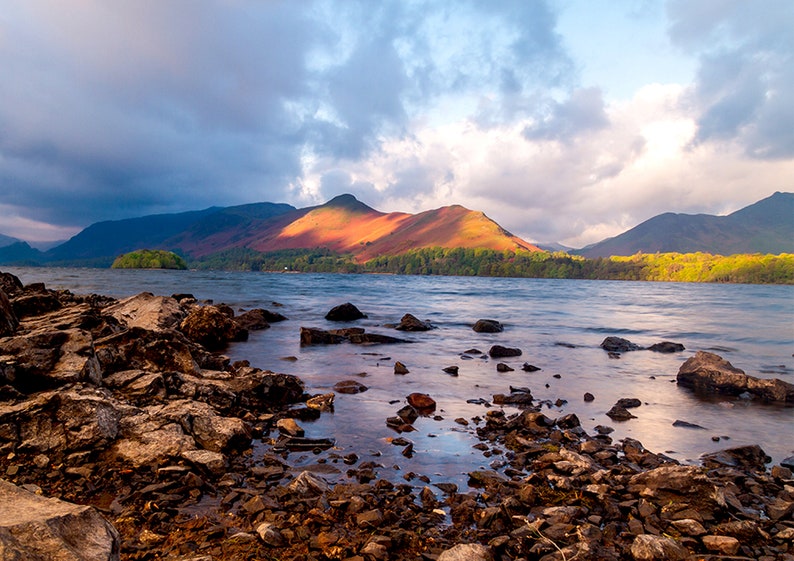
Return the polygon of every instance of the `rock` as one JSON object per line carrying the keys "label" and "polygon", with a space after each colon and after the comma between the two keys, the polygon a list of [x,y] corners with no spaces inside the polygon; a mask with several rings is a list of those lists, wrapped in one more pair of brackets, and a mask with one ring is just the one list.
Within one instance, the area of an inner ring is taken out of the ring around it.
{"label": "rock", "polygon": [[333,388],[336,392],[344,394],[354,394],[361,393],[367,391],[368,387],[355,380],[345,380],[339,382],[335,384]]}
{"label": "rock", "polygon": [[697,537],[706,533],[705,529],[701,523],[693,519],[682,519],[678,520],[673,520],[671,523],[681,534],[689,536]]}
{"label": "rock", "polygon": [[512,348],[506,347],[499,345],[495,345],[490,348],[488,355],[492,358],[502,358],[518,356],[522,354],[521,350],[517,348]]}
{"label": "rock", "polygon": [[780,464],[783,468],[784,467],[794,470],[794,456],[789,456],[781,461]]}
{"label": "rock", "polygon": [[0,338],[14,334],[19,325],[19,321],[9,300],[5,292],[0,288]]}
{"label": "rock", "polygon": [[648,534],[641,534],[635,537],[630,549],[632,556],[635,561],[683,561],[689,559],[690,555],[689,551],[682,545],[670,538]]}
{"label": "rock", "polygon": [[673,427],[686,428],[690,428],[694,429],[707,430],[706,428],[696,424],[681,420],[677,420],[672,423]]}
{"label": "rock", "polygon": [[502,373],[514,371],[514,369],[505,363],[498,363],[496,367],[497,371]]}
{"label": "rock", "polygon": [[619,421],[625,421],[637,417],[629,412],[626,408],[616,404],[605,414],[614,420]]}
{"label": "rock", "polygon": [[401,362],[400,361],[396,361],[394,365],[394,374],[397,375],[404,375],[409,373],[409,371],[405,365]]}
{"label": "rock", "polygon": [[284,545],[284,540],[283,536],[276,525],[265,522],[256,527],[256,531],[262,541],[267,545],[274,547],[278,547]]}
{"label": "rock", "polygon": [[615,352],[619,353],[639,350],[643,349],[640,346],[620,337],[611,336],[604,339],[600,345],[601,348],[609,352]]}
{"label": "rock", "polygon": [[190,341],[182,333],[173,330],[155,331],[136,327],[94,340],[94,347],[101,367],[105,374],[134,369],[138,369],[154,372],[176,372],[196,375],[201,373],[200,360],[203,364],[210,354]]}
{"label": "rock", "polygon": [[311,409],[322,411],[327,411],[332,410],[335,397],[334,392],[318,395],[310,398],[306,401],[306,405]]}
{"label": "rock", "polygon": [[583,399],[586,402],[591,402],[595,400],[595,398],[593,394],[589,392],[585,392]]}
{"label": "rock", "polygon": [[299,426],[295,419],[289,418],[284,419],[279,419],[276,424],[276,426],[280,433],[285,434],[291,436],[296,436],[300,437],[304,436],[305,432],[303,428]]}
{"label": "rock", "polygon": [[423,414],[429,411],[434,411],[436,408],[436,402],[429,395],[422,393],[411,393],[407,398],[408,404],[415,408],[418,411]]}
{"label": "rock", "polygon": [[112,316],[129,327],[137,327],[149,330],[158,331],[169,329],[176,329],[184,318],[186,314],[176,299],[160,296],[155,296],[147,291],[137,295],[124,299],[113,305],[107,307],[102,311],[106,315]]}
{"label": "rock", "polygon": [[701,458],[705,466],[711,465],[735,467],[747,471],[758,471],[762,472],[766,471],[765,464],[771,462],[771,458],[763,451],[759,445],[746,445],[748,446],[735,447],[712,453],[704,454]]}
{"label": "rock", "polygon": [[405,314],[401,319],[399,324],[396,327],[397,330],[406,331],[427,331],[432,329],[435,327],[428,321],[421,321],[411,314]]}
{"label": "rock", "polygon": [[245,341],[248,337],[248,331],[237,324],[216,306],[203,306],[192,309],[179,326],[179,330],[186,335],[188,339],[200,344],[209,350],[218,350],[223,348],[231,341]]}
{"label": "rock", "polygon": [[437,561],[493,561],[493,557],[488,547],[480,544],[458,544],[444,551],[438,556]]}
{"label": "rock", "polygon": [[300,327],[300,344],[303,346],[307,345],[328,344],[338,344],[345,341],[346,337],[323,330],[315,328]]}
{"label": "rock", "polygon": [[459,372],[459,367],[455,365],[451,365],[443,368],[442,371],[453,376],[457,376]]}
{"label": "rock", "polygon": [[349,302],[334,307],[325,315],[325,319],[330,321],[345,322],[366,318],[367,316],[360,311],[356,306]]}
{"label": "rock", "polygon": [[539,371],[542,369],[538,367],[525,362],[522,366],[521,369],[526,372],[534,372]]}
{"label": "rock", "polygon": [[737,553],[741,544],[736,538],[727,536],[708,535],[702,537],[702,541],[705,548],[710,551],[715,551],[725,555],[733,556]]}
{"label": "rock", "polygon": [[21,319],[38,316],[62,308],[61,303],[55,295],[49,292],[41,291],[43,292],[28,293],[26,292],[21,295],[16,297],[11,300],[14,312],[17,318]]}
{"label": "rock", "polygon": [[648,346],[648,350],[661,353],[672,353],[681,352],[685,350],[684,344],[677,343],[666,341],[662,342],[653,344],[649,348]]}
{"label": "rock", "polygon": [[266,318],[267,311],[261,308],[257,308],[245,312],[232,319],[241,328],[249,331],[266,329],[270,328],[270,323]]}
{"label": "rock", "polygon": [[180,456],[198,468],[203,470],[211,474],[218,475],[225,473],[228,464],[224,455],[218,452],[207,450],[185,450]]}
{"label": "rock", "polygon": [[629,491],[639,493],[644,497],[651,499],[658,504],[669,502],[686,501],[693,509],[701,508],[706,512],[716,507],[716,488],[711,479],[698,467],[671,464],[662,466],[642,472],[631,477],[629,481]]}
{"label": "rock", "polygon": [[80,506],[56,499],[41,497],[0,479],[0,559],[11,561],[118,561],[121,546],[119,534],[112,525],[105,520],[94,507]]}
{"label": "rock", "polygon": [[747,392],[766,401],[783,402],[794,402],[794,384],[777,379],[761,379],[746,375],[742,370],[736,368],[729,362],[715,354],[703,351],[698,351],[695,356],[690,358],[681,366],[677,375],[677,383],[683,387],[687,387],[699,392],[738,395]]}
{"label": "rock", "polygon": [[641,400],[634,398],[619,398],[615,405],[627,409],[640,407],[642,404]]}
{"label": "rock", "polygon": [[23,291],[24,286],[23,285],[19,278],[12,274],[7,272],[0,272],[0,288],[9,298],[13,298]]}
{"label": "rock", "polygon": [[352,334],[348,337],[351,344],[387,344],[408,343],[408,340],[380,334],[368,333]]}
{"label": "rock", "polygon": [[17,336],[0,339],[0,383],[4,377],[7,382],[24,393],[52,388],[75,382],[84,381],[99,384],[101,380],[101,366],[96,356],[91,333],[80,329],[69,329],[57,330],[41,328]]}
{"label": "rock", "polygon": [[496,320],[488,319],[480,319],[474,324],[473,329],[474,331],[480,333],[496,333],[503,332],[504,328],[502,324]]}
{"label": "rock", "polygon": [[287,490],[292,493],[297,495],[301,498],[315,496],[326,493],[330,490],[330,486],[326,481],[315,475],[307,471],[303,471],[291,482],[287,486]]}

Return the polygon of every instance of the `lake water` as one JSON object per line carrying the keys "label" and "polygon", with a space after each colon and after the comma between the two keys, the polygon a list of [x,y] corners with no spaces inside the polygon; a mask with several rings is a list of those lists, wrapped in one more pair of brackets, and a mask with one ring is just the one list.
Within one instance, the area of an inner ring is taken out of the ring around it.
{"label": "lake water", "polygon": [[[26,283],[43,282],[50,288],[123,297],[146,291],[164,295],[187,292],[241,309],[260,307],[280,311],[290,320],[251,334],[249,341],[231,346],[226,353],[235,360],[248,359],[253,366],[300,376],[311,393],[328,392],[337,381],[355,379],[370,389],[357,395],[337,395],[334,413],[324,413],[319,421],[301,423],[310,437],[335,437],[338,447],[321,455],[291,453],[290,462],[309,465],[326,456],[342,472],[347,467],[332,458],[353,452],[401,475],[408,472],[463,482],[465,473],[499,459],[498,455],[486,458],[476,448],[475,423],[462,426],[453,420],[485,415],[490,408],[466,402],[480,397],[490,402],[495,393],[509,393],[509,386],[528,386],[537,400],[566,401],[545,411],[551,417],[574,412],[591,435],[596,424],[614,427],[613,439],[636,438],[652,451],[665,453],[683,462],[696,462],[700,454],[734,446],[759,443],[775,463],[794,454],[794,408],[726,397],[702,399],[674,383],[680,365],[698,350],[714,351],[750,375],[794,381],[794,286],[688,284],[606,281],[359,275],[25,268],[5,268]],[[299,327],[336,328],[323,317],[332,306],[350,301],[369,316],[353,324],[372,332],[408,338],[413,344],[364,346],[345,344],[302,348],[299,344]],[[386,426],[385,419],[394,415],[411,392],[424,392],[436,399],[441,420],[420,417],[415,424],[417,431],[403,434],[414,444],[414,458],[405,458],[390,440],[398,435]],[[682,343],[687,351],[664,355],[647,351],[624,353],[619,360],[610,358],[598,345],[612,334],[645,346],[665,340]],[[462,358],[462,352],[473,347],[486,352],[494,344],[521,348],[523,356],[503,360],[516,370],[498,374],[495,360]],[[639,397],[643,405],[632,411],[638,418],[615,423],[605,414],[620,397]],[[438,329],[421,333],[401,333],[385,325],[397,323],[405,312],[431,321]],[[494,318],[506,326],[502,334],[477,334],[470,328],[478,318]],[[399,376],[392,372],[395,360],[405,363],[411,373]],[[707,430],[673,427],[676,419],[698,424]],[[526,374],[519,368],[526,361],[543,369]],[[459,365],[457,378],[443,373],[443,367]],[[593,402],[583,401],[585,391],[596,396]]]}

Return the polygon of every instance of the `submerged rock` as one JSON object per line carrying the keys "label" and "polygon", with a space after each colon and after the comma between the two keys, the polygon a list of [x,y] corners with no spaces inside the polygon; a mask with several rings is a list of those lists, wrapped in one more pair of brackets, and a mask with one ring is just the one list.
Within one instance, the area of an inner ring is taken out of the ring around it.
{"label": "submerged rock", "polygon": [[642,349],[642,347],[626,339],[614,336],[611,336],[604,339],[600,345],[601,348],[609,352],[615,352],[619,353],[640,350]]}
{"label": "submerged rock", "polygon": [[342,322],[354,321],[360,319],[368,317],[360,311],[356,306],[349,302],[342,304],[334,307],[325,315],[325,319],[329,321]]}
{"label": "submerged rock", "polygon": [[499,345],[495,345],[490,348],[488,355],[492,358],[504,358],[509,357],[520,356],[522,353],[521,349],[515,348],[506,347]]}
{"label": "submerged rock", "polygon": [[434,326],[428,321],[424,321],[420,320],[411,314],[405,314],[401,319],[399,324],[396,327],[397,330],[406,331],[426,331],[434,329]]}
{"label": "submerged rock", "polygon": [[499,333],[504,331],[503,325],[499,322],[495,320],[491,319],[479,319],[474,325],[472,329],[476,332],[481,333]]}
{"label": "submerged rock", "polygon": [[654,344],[647,349],[654,352],[665,353],[672,353],[681,352],[685,350],[684,344],[677,343],[666,341]]}

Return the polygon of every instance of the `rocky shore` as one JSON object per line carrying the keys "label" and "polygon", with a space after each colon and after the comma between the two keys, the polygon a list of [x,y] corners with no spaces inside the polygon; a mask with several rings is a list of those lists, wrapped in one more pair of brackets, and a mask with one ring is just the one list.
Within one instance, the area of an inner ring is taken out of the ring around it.
{"label": "rocky shore", "polygon": [[[298,421],[320,417],[333,403],[333,394],[309,395],[299,378],[231,361],[221,353],[227,342],[245,340],[249,331],[287,318],[269,310],[235,311],[181,294],[165,297],[145,293],[123,300],[51,290],[40,284],[24,286],[15,276],[0,272],[0,560],[141,560],[204,561],[270,559],[373,561],[402,560],[644,560],[727,559],[794,560],[794,458],[772,466],[760,446],[729,449],[702,457],[702,466],[681,465],[629,438],[614,443],[605,430],[587,435],[573,413],[552,419],[535,406],[529,388],[516,388],[492,400],[520,409],[490,408],[483,418],[457,420],[475,427],[483,456],[496,459],[493,470],[472,470],[467,489],[407,474],[400,482],[381,476],[378,464],[355,454],[335,455],[332,442],[304,439]],[[794,401],[791,383],[753,379],[715,355],[699,352],[680,368],[678,383],[697,392],[752,393],[765,401]],[[345,466],[345,475],[336,481],[289,465],[291,450],[322,451],[322,461]],[[307,327],[301,335],[306,344],[401,343],[350,329],[323,333]],[[392,423],[406,430],[418,415],[432,414],[432,396],[412,393]],[[609,353],[640,350],[609,340]],[[404,317],[405,331],[428,327]],[[791,427],[781,427],[781,438],[791,438]],[[617,405],[630,415],[631,399]],[[674,352],[672,344],[649,350]],[[359,391],[347,385],[337,391]]]}

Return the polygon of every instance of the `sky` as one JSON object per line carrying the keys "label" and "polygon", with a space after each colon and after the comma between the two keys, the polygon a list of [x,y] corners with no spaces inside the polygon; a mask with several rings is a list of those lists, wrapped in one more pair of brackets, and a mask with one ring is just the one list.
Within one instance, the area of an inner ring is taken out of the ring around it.
{"label": "sky", "polygon": [[30,241],[66,239],[94,222],[264,201],[311,207],[346,192],[380,211],[418,212],[456,203],[483,212],[511,232],[533,242],[558,242],[577,248],[620,233],[662,212],[727,214],[779,191],[794,191],[794,3],[790,0],[306,0],[295,1],[189,0],[0,0],[0,233]]}

